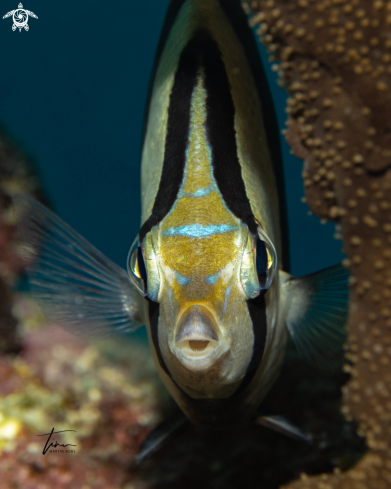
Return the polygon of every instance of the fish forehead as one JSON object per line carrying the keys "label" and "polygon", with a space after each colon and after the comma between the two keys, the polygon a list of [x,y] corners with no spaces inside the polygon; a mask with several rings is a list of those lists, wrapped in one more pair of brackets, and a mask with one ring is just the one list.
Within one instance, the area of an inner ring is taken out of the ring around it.
{"label": "fish forehead", "polygon": [[160,252],[164,265],[176,270],[187,277],[198,276],[208,276],[220,271],[230,263],[238,259],[242,253],[242,249],[238,246],[237,237],[215,235],[205,239],[194,239],[182,237],[178,238],[168,238],[162,239],[162,244],[160,248]]}
{"label": "fish forehead", "polygon": [[198,72],[195,85],[191,97],[190,117],[188,141],[183,177],[176,201],[170,213],[164,218],[159,227],[159,251],[164,265],[176,270],[185,277],[198,278],[203,277],[216,273],[233,261],[237,259],[240,253],[241,235],[240,220],[228,210],[216,184],[213,174],[213,159],[207,134],[208,125],[207,108],[207,92],[205,88],[205,75],[202,65]]}
{"label": "fish forehead", "polygon": [[215,190],[212,194],[195,200],[187,197],[179,199],[175,209],[159,227],[159,248],[160,254],[166,265],[176,269],[184,275],[193,274],[211,274],[215,273],[237,257],[240,252],[242,231],[240,222],[227,212],[220,196]]}

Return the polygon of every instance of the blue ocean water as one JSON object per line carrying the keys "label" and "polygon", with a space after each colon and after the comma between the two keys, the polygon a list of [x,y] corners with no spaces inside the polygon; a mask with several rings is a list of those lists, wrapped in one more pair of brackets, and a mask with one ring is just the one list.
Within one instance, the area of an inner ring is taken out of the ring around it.
{"label": "blue ocean water", "polygon": [[[0,124],[32,158],[51,202],[58,215],[115,262],[124,267],[128,250],[139,230],[140,222],[140,204],[139,171],[142,124],[148,85],[155,52],[168,0],[152,0],[144,2],[111,3],[87,0],[80,2],[57,2],[26,0],[23,7],[34,12],[39,19],[29,19],[29,31],[12,31],[12,17],[0,21],[1,70],[0,87]],[[341,242],[334,239],[334,226],[330,223],[323,226],[316,217],[307,215],[308,207],[299,200],[304,195],[301,176],[302,162],[289,154],[289,148],[282,139],[289,218],[292,273],[302,276],[342,261]],[[281,129],[285,120],[285,92],[275,84],[275,75],[267,65]],[[17,8],[17,0],[6,0],[1,3],[1,17],[7,12]],[[267,57],[264,48],[260,47],[264,61]]]}

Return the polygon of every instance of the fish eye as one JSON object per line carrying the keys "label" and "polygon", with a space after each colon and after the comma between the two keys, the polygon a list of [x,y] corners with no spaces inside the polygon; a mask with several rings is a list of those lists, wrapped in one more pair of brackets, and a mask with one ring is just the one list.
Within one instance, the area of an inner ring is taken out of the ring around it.
{"label": "fish eye", "polygon": [[277,257],[275,249],[272,243],[261,227],[258,227],[258,237],[256,241],[256,268],[259,284],[261,289],[267,289],[270,287],[274,277],[277,266]]}
{"label": "fish eye", "polygon": [[259,239],[257,239],[256,246],[256,268],[258,276],[259,277],[265,275],[268,268],[268,254],[267,254],[265,242]]}
{"label": "fish eye", "polygon": [[143,253],[142,249],[139,243],[138,236],[133,243],[131,247],[128,255],[127,264],[127,268],[129,277],[132,282],[136,287],[141,294],[145,297],[147,294],[147,275]]}
{"label": "fish eye", "polygon": [[277,266],[277,258],[274,246],[260,226],[257,228],[257,237],[249,235],[247,241],[243,254],[240,271],[240,278],[243,289],[246,295],[249,299],[253,299],[260,295],[262,290],[266,290],[271,286]]}
{"label": "fish eye", "polygon": [[147,297],[153,301],[157,301],[160,287],[160,277],[158,263],[152,236],[148,233],[141,245],[137,236],[131,247],[128,255],[127,264],[128,275],[131,281],[136,287],[142,296]]}

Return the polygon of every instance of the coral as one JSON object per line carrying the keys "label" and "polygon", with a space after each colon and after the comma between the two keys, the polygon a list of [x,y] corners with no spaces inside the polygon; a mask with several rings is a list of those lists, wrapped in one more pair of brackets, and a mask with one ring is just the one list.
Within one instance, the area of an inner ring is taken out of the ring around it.
{"label": "coral", "polygon": [[[23,487],[28,489],[56,487],[66,489],[86,487],[107,489],[134,488],[141,487],[137,479],[137,467],[134,461],[140,443],[146,436],[148,429],[159,421],[162,399],[156,373],[146,345],[137,342],[130,345],[123,338],[118,342],[107,340],[92,344],[66,332],[53,324],[37,327],[43,319],[33,302],[28,297],[20,296],[16,302],[16,313],[21,324],[29,330],[24,336],[23,349],[20,355],[0,358],[0,469],[2,488]],[[47,437],[37,437],[38,434],[49,433],[54,426],[55,431],[76,430],[52,436],[58,443],[77,445],[42,453]],[[64,450],[75,450],[68,453]]]}
{"label": "coral", "polygon": [[4,280],[0,280],[0,323],[1,327],[0,344],[0,352],[17,352],[19,348],[19,339],[16,332],[17,322],[12,312],[12,308],[13,300],[11,291],[7,284]]}
{"label": "coral", "polygon": [[252,24],[278,64],[280,82],[289,91],[286,139],[297,156],[305,159],[303,175],[307,201],[314,214],[340,223],[347,259],[345,264],[352,269],[350,311],[348,324],[349,346],[345,371],[350,373],[350,379],[343,389],[343,411],[348,419],[354,418],[358,422],[360,435],[365,433],[368,451],[356,465],[345,473],[302,478],[286,487],[293,488],[342,489],[391,488],[391,223],[391,127],[389,117],[391,110],[391,1],[363,0],[255,0],[246,5],[252,16]]}
{"label": "coral", "polygon": [[4,132],[0,129],[0,322],[1,326],[0,345],[0,353],[16,352],[20,347],[20,339],[17,335],[16,330],[17,323],[12,314],[12,293],[9,287],[23,270],[23,264],[15,249],[13,238],[16,223],[10,205],[12,196],[16,193],[21,192],[29,193],[42,200],[42,193],[40,189],[38,180],[33,171],[30,163],[26,156],[8,139]]}
{"label": "coral", "polygon": [[0,191],[3,198],[7,199],[16,193],[21,192],[28,193],[33,195],[41,201],[43,198],[43,193],[39,182],[30,160],[26,155],[9,137],[4,130],[0,128]]}

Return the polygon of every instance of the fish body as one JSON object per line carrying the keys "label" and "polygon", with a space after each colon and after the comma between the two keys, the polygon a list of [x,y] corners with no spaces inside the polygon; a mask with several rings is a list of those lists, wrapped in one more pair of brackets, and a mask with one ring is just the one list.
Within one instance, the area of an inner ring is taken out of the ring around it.
{"label": "fish body", "polygon": [[[259,224],[276,247],[278,257],[282,257],[280,205],[274,168],[265,123],[272,124],[271,130],[277,131],[273,112],[265,122],[258,88],[245,49],[230,18],[234,13],[239,17],[235,20],[246,23],[245,15],[236,8],[232,11],[233,2],[213,0],[188,0],[171,4],[169,32],[162,41],[162,52],[158,58],[151,90],[142,157],[142,224],[140,240],[146,240],[158,256],[160,289],[155,298],[159,306],[149,302],[144,315],[149,316],[149,333],[159,373],[168,389],[191,420],[200,424],[216,426],[216,421],[230,425],[247,421],[254,413],[276,376],[283,360],[287,333],[282,312],[281,279],[278,273],[267,293],[249,303],[239,279],[244,250],[249,247]],[[201,308],[219,330],[221,351],[217,360],[180,358],[175,346],[175,336],[181,316],[191,307]],[[255,325],[251,316],[257,316]]]}
{"label": "fish body", "polygon": [[[14,201],[20,216],[20,238],[33,292],[49,317],[78,333],[116,330],[129,331],[145,323],[158,373],[186,417],[194,423],[215,429],[229,428],[256,420],[258,407],[277,378],[284,359],[288,333],[304,357],[315,363],[332,358],[342,341],[348,301],[347,270],[338,265],[304,278],[295,278],[289,275],[287,228],[278,130],[269,91],[253,37],[239,3],[233,0],[173,0],[169,7],[155,63],[146,113],[141,166],[142,210],[141,229],[129,252],[128,274],[114,264],[51,212],[29,197],[19,196]],[[266,417],[259,423],[299,436],[297,431],[279,418]],[[159,432],[145,448],[146,453],[169,437]],[[167,424],[179,428],[182,421]]]}

